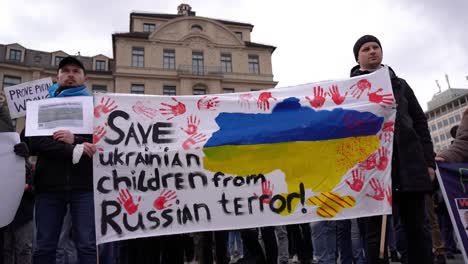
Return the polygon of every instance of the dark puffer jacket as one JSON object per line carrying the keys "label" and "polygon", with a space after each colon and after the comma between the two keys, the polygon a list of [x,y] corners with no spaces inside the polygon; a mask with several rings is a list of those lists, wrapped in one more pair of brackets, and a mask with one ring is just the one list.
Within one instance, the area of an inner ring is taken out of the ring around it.
{"label": "dark puffer jacket", "polygon": [[[397,77],[394,71],[389,66],[390,75],[393,91],[397,105],[397,112],[396,116],[392,163],[392,182],[394,191],[409,192],[429,192],[433,189],[428,172],[428,167],[435,167],[435,162],[432,142],[425,115],[414,94],[411,88],[404,79]],[[351,73],[351,77],[368,74],[371,72],[367,71],[361,71],[359,65],[352,68]]]}
{"label": "dark puffer jacket", "polygon": [[[75,146],[61,141],[56,141],[50,136],[39,136],[37,137],[30,137],[29,142],[31,153],[38,156],[34,178],[35,187],[37,192],[50,191],[68,191],[72,190],[87,191],[92,191],[93,186],[92,175],[92,159],[86,155],[82,155],[78,164],[72,164],[73,150]],[[74,144],[80,144],[86,142],[92,143],[92,135],[75,135],[75,140]]]}

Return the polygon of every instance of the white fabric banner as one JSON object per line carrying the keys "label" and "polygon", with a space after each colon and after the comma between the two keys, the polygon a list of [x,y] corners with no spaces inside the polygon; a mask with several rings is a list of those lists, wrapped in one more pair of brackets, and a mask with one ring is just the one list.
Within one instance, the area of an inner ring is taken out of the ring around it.
{"label": "white fabric banner", "polygon": [[92,134],[93,130],[93,97],[89,96],[76,96],[72,97],[68,97],[50,98],[46,100],[36,101],[27,101],[27,107],[26,128],[25,132],[26,136],[43,136],[52,135],[55,131],[63,129],[68,130],[75,134]]}
{"label": "white fabric banner", "polygon": [[10,132],[6,132],[4,133],[0,133],[0,162],[2,169],[2,173],[0,173],[0,219],[0,227],[3,227],[11,223],[19,206],[24,191],[25,183],[25,159],[16,155],[13,150],[14,149],[14,145],[20,142],[19,133]]}
{"label": "white fabric banner", "polygon": [[6,96],[10,113],[12,119],[18,118],[26,115],[26,102],[31,101],[41,100],[48,97],[48,88],[53,85],[51,78],[46,78],[37,80],[16,85],[3,88]]}
{"label": "white fabric banner", "polygon": [[94,140],[99,150],[94,156],[94,180],[96,231],[98,243],[134,238],[211,230],[233,229],[301,223],[325,220],[335,220],[391,213],[391,181],[390,177],[395,107],[388,69],[384,68],[372,74],[339,81],[329,81],[255,92],[197,96],[142,96],[119,94],[94,94]]}

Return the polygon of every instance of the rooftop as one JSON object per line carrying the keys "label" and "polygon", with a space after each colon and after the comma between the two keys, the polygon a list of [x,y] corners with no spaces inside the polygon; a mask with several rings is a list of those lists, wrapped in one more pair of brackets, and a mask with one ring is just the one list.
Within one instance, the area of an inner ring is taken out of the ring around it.
{"label": "rooftop", "polygon": [[431,111],[452,101],[457,98],[466,94],[468,94],[468,89],[466,88],[450,88],[448,89],[443,91],[435,94],[431,100],[427,103],[428,109],[428,111]]}

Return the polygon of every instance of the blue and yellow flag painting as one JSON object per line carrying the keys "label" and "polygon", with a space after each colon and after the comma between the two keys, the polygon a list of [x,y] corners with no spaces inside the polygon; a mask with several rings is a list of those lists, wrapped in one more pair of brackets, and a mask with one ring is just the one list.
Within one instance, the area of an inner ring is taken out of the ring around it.
{"label": "blue and yellow flag painting", "polygon": [[94,98],[94,141],[99,151],[94,157],[94,190],[97,239],[99,243],[141,237],[214,230],[246,228],[354,218],[391,213],[392,200],[391,189],[391,163],[395,115],[395,105],[388,70],[384,68],[372,74],[349,79],[307,84],[291,87],[241,93],[195,96],[163,96],[108,94],[96,94]]}

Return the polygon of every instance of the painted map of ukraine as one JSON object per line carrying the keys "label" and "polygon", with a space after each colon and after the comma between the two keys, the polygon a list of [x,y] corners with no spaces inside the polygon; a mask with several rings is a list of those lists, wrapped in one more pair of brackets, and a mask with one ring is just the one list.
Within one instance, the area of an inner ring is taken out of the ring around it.
{"label": "painted map of ukraine", "polygon": [[343,175],[358,163],[365,160],[371,154],[378,149],[380,143],[377,134],[382,126],[384,119],[369,112],[361,112],[336,108],[331,111],[325,110],[316,111],[309,107],[301,106],[298,98],[291,97],[276,105],[272,112],[267,114],[235,113],[220,113],[216,119],[220,129],[213,134],[204,147],[204,168],[211,171],[219,171],[235,175],[247,176],[253,174],[266,174],[278,169],[284,173],[288,188],[288,192],[299,191],[299,183],[304,183],[304,187],[315,192],[331,192],[340,181]]}

